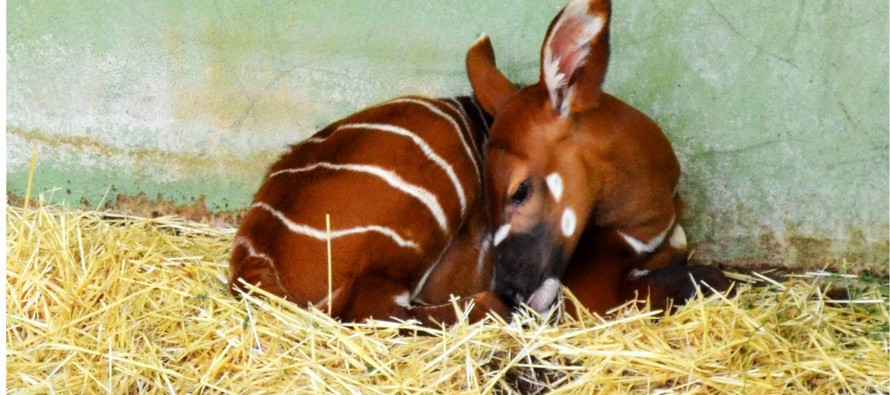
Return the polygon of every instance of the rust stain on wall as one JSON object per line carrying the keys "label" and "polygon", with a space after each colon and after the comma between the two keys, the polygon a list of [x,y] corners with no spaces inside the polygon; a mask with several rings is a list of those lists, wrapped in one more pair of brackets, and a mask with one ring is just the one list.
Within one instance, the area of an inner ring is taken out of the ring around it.
{"label": "rust stain on wall", "polygon": [[[107,203],[105,208],[115,213],[148,218],[156,218],[166,216],[180,217],[188,220],[221,228],[235,228],[248,209],[225,211],[210,211],[206,204],[206,197],[202,195],[196,199],[195,203],[187,204],[181,204],[165,199],[159,195],[152,200],[143,192],[133,196],[123,194],[115,196],[112,202]],[[24,197],[11,193],[7,193],[8,205],[20,207],[24,205]],[[82,209],[94,208],[93,202],[85,200],[80,202]],[[38,202],[31,198],[30,206],[35,207]]]}
{"label": "rust stain on wall", "polygon": [[690,241],[691,248],[696,251],[692,260],[703,263],[749,270],[779,269],[792,271],[815,270],[823,269],[842,273],[857,274],[863,271],[886,276],[890,273],[888,258],[890,251],[886,243],[867,241],[861,230],[849,229],[850,240],[838,240],[816,237],[789,227],[781,237],[777,234],[768,232],[727,240]]}
{"label": "rust stain on wall", "polygon": [[236,227],[248,209],[228,211],[210,211],[206,205],[206,198],[203,194],[192,204],[179,204],[165,199],[160,195],[151,200],[144,192],[134,196],[119,195],[115,197],[114,212],[152,218],[163,216],[175,216],[218,227]]}
{"label": "rust stain on wall", "polygon": [[140,163],[166,167],[177,167],[190,172],[201,171],[219,173],[223,162],[227,176],[233,177],[254,177],[271,163],[271,159],[276,157],[281,153],[265,151],[253,154],[245,159],[240,159],[232,152],[217,152],[215,160],[198,154],[173,152],[150,148],[128,148],[111,145],[87,136],[71,136],[50,134],[39,130],[25,130],[12,126],[7,126],[7,133],[20,137],[28,141],[35,142],[48,147],[56,148],[65,146],[78,150],[91,152],[97,156],[104,157],[127,156]]}

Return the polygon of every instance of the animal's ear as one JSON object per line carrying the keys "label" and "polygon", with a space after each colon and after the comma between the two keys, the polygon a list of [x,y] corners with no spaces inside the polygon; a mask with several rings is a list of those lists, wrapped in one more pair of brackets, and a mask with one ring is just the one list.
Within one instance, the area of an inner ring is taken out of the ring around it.
{"label": "animal's ear", "polygon": [[517,88],[506,78],[496,66],[494,52],[488,36],[484,34],[468,49],[466,60],[467,72],[471,86],[479,102],[485,111],[496,117],[502,105],[517,92]]}
{"label": "animal's ear", "polygon": [[540,82],[547,88],[552,106],[563,116],[576,112],[582,112],[598,105],[601,93],[609,56],[609,36],[610,0],[574,0],[559,13],[551,24],[545,37],[541,53],[541,75]]}

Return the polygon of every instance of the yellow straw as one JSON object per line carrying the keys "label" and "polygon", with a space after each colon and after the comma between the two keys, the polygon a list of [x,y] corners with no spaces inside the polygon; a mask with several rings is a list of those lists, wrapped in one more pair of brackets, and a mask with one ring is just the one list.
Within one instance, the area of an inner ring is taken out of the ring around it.
{"label": "yellow straw", "polygon": [[327,284],[328,288],[327,301],[327,306],[328,314],[331,315],[332,297],[332,269],[331,246],[331,235],[330,214],[326,214],[327,245]]}
{"label": "yellow straw", "polygon": [[[473,324],[463,321],[444,330],[418,327],[415,322],[377,321],[343,325],[321,308],[312,309],[254,288],[237,298],[228,293],[228,261],[236,232],[169,217],[152,219],[34,204],[26,216],[22,207],[7,207],[7,278],[6,383],[9,392],[48,393],[313,393],[324,392],[351,393],[613,393],[886,393],[890,387],[890,344],[886,278],[866,281],[821,273],[778,279],[751,273],[728,273],[737,283],[734,297],[697,297],[667,317],[629,305],[604,318],[590,314],[554,325],[529,313],[502,320],[491,318]],[[858,291],[845,297],[853,302],[838,303],[827,299],[827,289],[846,286]],[[332,275],[332,254],[327,264]],[[337,259],[362,259],[344,255]]]}
{"label": "yellow straw", "polygon": [[24,203],[24,211],[27,212],[29,205],[33,182],[33,177],[35,172],[36,164],[36,152],[32,152],[27,183]]}

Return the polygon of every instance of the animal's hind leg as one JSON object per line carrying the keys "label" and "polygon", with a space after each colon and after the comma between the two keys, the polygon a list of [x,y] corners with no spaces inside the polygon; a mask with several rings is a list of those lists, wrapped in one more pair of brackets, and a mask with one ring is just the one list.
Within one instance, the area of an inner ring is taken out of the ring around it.
{"label": "animal's hind leg", "polygon": [[[695,295],[695,284],[689,279],[691,274],[697,283],[703,281],[719,292],[729,288],[729,281],[717,268],[685,265],[686,248],[685,235],[679,225],[667,234],[675,241],[668,240],[651,255],[642,257],[631,254],[624,245],[624,241],[614,232],[591,233],[576,250],[562,280],[587,310],[602,315],[611,309],[634,299],[642,301],[650,300],[652,309],[664,309],[672,299],[677,306]],[[567,312],[577,317],[577,306],[567,302]]]}
{"label": "animal's hind leg", "polygon": [[427,304],[435,305],[447,303],[452,296],[465,297],[492,289],[493,264],[491,258],[491,240],[485,224],[486,219],[485,212],[481,209],[475,211],[472,218],[459,230],[436,266],[430,273],[427,280],[417,295],[417,299]]}
{"label": "animal's hind leg", "polygon": [[[381,320],[398,319],[402,320],[415,319],[425,326],[435,327],[441,324],[449,325],[455,323],[458,319],[454,306],[450,303],[433,306],[411,306],[410,301],[410,293],[406,285],[394,279],[381,276],[366,276],[357,279],[351,288],[351,294],[346,296],[345,303],[338,316],[342,320],[348,322],[357,322],[372,318]],[[474,302],[475,306],[471,312],[469,318],[471,322],[481,320],[489,311],[507,316],[509,309],[494,293],[484,292],[458,300],[458,306],[464,309],[469,307],[470,301]]]}
{"label": "animal's hind leg", "polygon": [[406,285],[393,279],[377,275],[365,275],[357,277],[350,288],[349,294],[339,295],[336,299],[343,304],[336,316],[345,322],[359,322],[370,318],[381,320],[399,319],[404,320],[411,318],[408,309],[410,305],[410,293]]}
{"label": "animal's hind leg", "polygon": [[666,235],[662,243],[652,254],[648,256],[642,268],[649,270],[661,269],[677,265],[686,265],[688,256],[687,238],[684,228],[680,225],[679,221],[685,206],[681,198],[678,196],[673,200],[676,222]]}
{"label": "animal's hind leg", "polygon": [[[723,292],[730,288],[731,283],[719,269],[712,267],[702,266],[683,265],[631,274],[627,280],[628,299],[636,298],[641,301],[649,300],[651,310],[665,310],[669,305],[678,306],[683,304],[696,295],[696,287],[700,287],[703,293],[710,293],[711,288],[718,292]],[[701,283],[707,283],[706,287]]]}
{"label": "animal's hind leg", "polygon": [[644,258],[645,260],[641,267],[647,270],[655,270],[680,265],[686,265],[688,256],[687,243],[685,231],[680,224],[676,224],[667,235],[666,240],[652,253],[648,256]]}
{"label": "animal's hind leg", "polygon": [[[491,291],[484,291],[473,295],[459,299],[456,303],[464,312],[471,308],[470,303],[472,301],[472,309],[467,314],[467,321],[471,323],[479,321],[485,318],[487,314],[491,313],[508,319],[512,309],[495,293]],[[426,326],[433,326],[436,324],[454,324],[458,319],[454,306],[451,302],[437,305],[412,307],[410,311],[413,317],[417,319]]]}
{"label": "animal's hind leg", "polygon": [[[680,305],[695,295],[697,283],[706,282],[710,287],[700,287],[707,294],[711,288],[721,293],[730,287],[730,282],[721,271],[713,267],[695,266],[687,266],[688,252],[686,233],[680,224],[676,223],[672,229],[668,232],[665,239],[660,247],[650,255],[642,265],[638,266],[641,270],[632,271],[627,280],[626,289],[628,293],[627,298],[632,299],[649,300],[651,309],[664,309],[672,300],[674,305]],[[685,206],[683,202],[678,195],[674,198],[675,214],[679,219]]]}

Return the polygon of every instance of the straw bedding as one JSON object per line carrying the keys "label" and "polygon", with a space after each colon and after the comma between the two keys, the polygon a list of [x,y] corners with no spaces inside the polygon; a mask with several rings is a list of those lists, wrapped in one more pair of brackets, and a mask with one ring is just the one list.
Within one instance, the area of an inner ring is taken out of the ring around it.
{"label": "straw bedding", "polygon": [[[169,218],[145,219],[40,206],[29,210],[7,208],[7,387],[13,392],[142,393],[279,393],[283,392],[394,393],[566,392],[577,393],[880,393],[889,391],[887,286],[870,278],[814,273],[774,281],[758,275],[738,275],[737,296],[699,298],[669,317],[655,319],[654,313],[625,308],[609,321],[594,316],[553,326],[534,316],[517,317],[511,324],[492,319],[474,325],[460,324],[445,331],[416,328],[410,323],[338,324],[320,312],[300,309],[289,303],[252,294],[236,300],[226,292],[227,260],[233,232]],[[829,285],[848,287],[853,301],[829,302],[825,292]],[[398,331],[414,329],[425,336],[400,336]]]}

